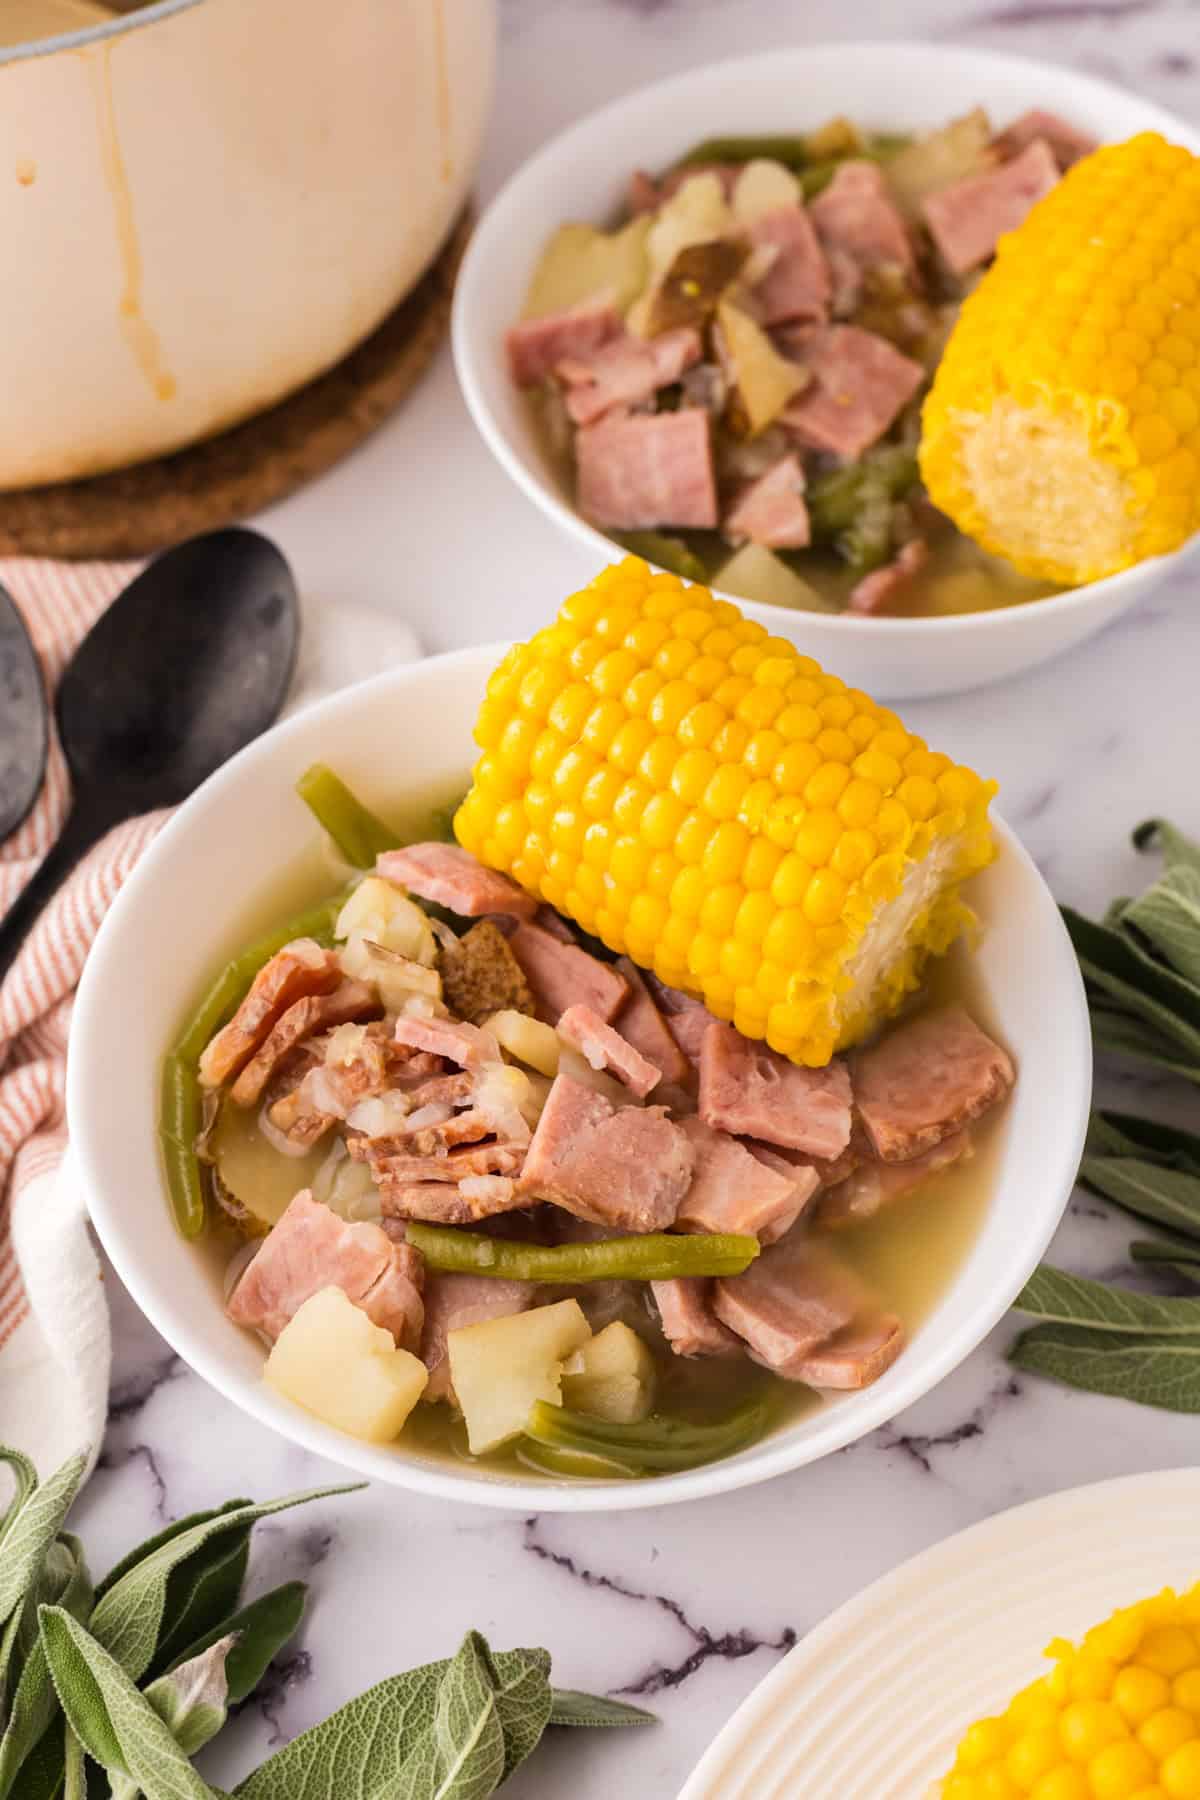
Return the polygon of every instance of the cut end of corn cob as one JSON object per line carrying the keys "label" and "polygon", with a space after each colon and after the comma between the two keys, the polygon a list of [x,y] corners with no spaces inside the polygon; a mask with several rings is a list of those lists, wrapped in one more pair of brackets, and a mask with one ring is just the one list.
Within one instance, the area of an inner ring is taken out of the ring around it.
{"label": "cut end of corn cob", "polygon": [[555,622],[510,652],[491,678],[475,732],[483,751],[454,827],[464,847],[666,982],[700,996],[714,1014],[798,1062],[819,1066],[882,1022],[917,984],[926,956],[944,952],[973,919],[958,890],[994,853],[987,809],[995,786],[924,745],[897,717],[710,593],[631,558],[606,570],[565,604]]}
{"label": "cut end of corn cob", "polygon": [[1088,1633],[1077,1647],[1058,1639],[1046,1652],[1056,1663],[1052,1671],[1017,1694],[1003,1714],[975,1721],[960,1741],[953,1769],[934,1792],[942,1800],[1145,1800],[1197,1800],[1200,1783],[1200,1583],[1179,1597],[1171,1589],[1116,1613]]}
{"label": "cut end of corn cob", "polygon": [[1029,575],[1072,585],[1102,578],[1148,557],[1177,549],[1200,525],[1200,159],[1154,133],[1144,133],[1083,158],[999,245],[995,262],[963,306],[924,407],[920,467],[932,500],[964,532]]}

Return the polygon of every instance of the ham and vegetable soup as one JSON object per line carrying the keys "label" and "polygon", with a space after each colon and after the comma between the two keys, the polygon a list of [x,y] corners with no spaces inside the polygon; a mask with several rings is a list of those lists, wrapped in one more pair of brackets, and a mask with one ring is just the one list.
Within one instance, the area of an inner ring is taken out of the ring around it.
{"label": "ham and vegetable soup", "polygon": [[866,1043],[818,1068],[792,1062],[584,934],[565,917],[440,834],[395,848],[395,836],[319,766],[300,785],[343,860],[366,872],[238,958],[223,972],[168,1063],[163,1141],[180,1224],[191,1234],[216,1218],[207,1241],[225,1263],[228,1315],[269,1346],[264,1376],[281,1393],[349,1433],[567,1477],[638,1477],[687,1468],[736,1452],[803,1405],[875,1382],[904,1351],[906,1336],[952,1275],[975,1230],[986,1185],[986,1136],[1015,1079],[1010,1057],[983,1027],[966,960],[949,959],[907,1012]]}
{"label": "ham and vegetable soup", "polygon": [[585,519],[654,564],[754,601],[830,613],[934,615],[1003,607],[1056,591],[980,550],[931,507],[922,487],[917,459],[921,403],[963,300],[992,259],[998,242],[1093,144],[1069,123],[1042,110],[1028,113],[999,132],[980,108],[922,138],[882,137],[841,119],[799,136],[708,139],[664,174],[633,174],[621,223],[609,231],[574,222],[556,230],[534,274],[522,317],[506,336],[511,379],[528,395],[548,457]]}

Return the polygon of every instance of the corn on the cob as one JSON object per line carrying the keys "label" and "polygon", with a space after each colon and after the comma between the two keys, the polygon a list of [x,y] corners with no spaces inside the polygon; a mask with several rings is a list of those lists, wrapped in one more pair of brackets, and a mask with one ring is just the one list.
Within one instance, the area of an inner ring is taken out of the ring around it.
{"label": "corn on the cob", "polygon": [[509,653],[490,681],[475,733],[483,751],[454,827],[462,845],[667,982],[700,995],[714,1013],[797,1061],[819,1066],[891,1013],[917,981],[926,954],[943,952],[971,919],[958,885],[994,854],[986,810],[995,786],[930,750],[895,717],[723,601],[630,557],[568,600],[554,623]]}
{"label": "corn on the cob", "polygon": [[924,408],[920,466],[932,500],[966,533],[1031,575],[1071,584],[1093,580],[1178,546],[1200,526],[1200,160],[1152,132],[1083,158],[1000,245],[994,264],[962,308]]}
{"label": "corn on the cob", "polygon": [[962,1737],[953,1769],[940,1785],[941,1800],[1189,1800],[1200,1798],[1200,1584],[1178,1597],[1171,1589],[1116,1613],[1087,1633],[1078,1648],[1058,1639],[1046,1651],[1056,1664],[1052,1671],[1019,1693],[1001,1716],[977,1720]]}

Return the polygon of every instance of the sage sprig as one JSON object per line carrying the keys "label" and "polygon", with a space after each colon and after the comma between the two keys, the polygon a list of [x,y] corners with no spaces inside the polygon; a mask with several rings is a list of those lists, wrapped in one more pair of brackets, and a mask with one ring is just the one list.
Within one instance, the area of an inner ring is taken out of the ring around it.
{"label": "sage sprig", "polygon": [[611,1726],[649,1723],[653,1715],[615,1701],[550,1687],[550,1656],[541,1648],[494,1652],[478,1633],[469,1632],[455,1656],[391,1677],[276,1753],[228,1796],[204,1780],[191,1760],[223,1727],[230,1707],[250,1695],[303,1616],[306,1589],[289,1582],[245,1604],[242,1599],[252,1528],[259,1519],[345,1487],[259,1504],[239,1499],[175,1522],[129,1553],[94,1590],[81,1543],[63,1527],[85,1463],[76,1457],[41,1486],[28,1459],[0,1446],[14,1479],[14,1495],[0,1519],[0,1606],[7,1608],[0,1637],[0,1800],[84,1800],[106,1789],[116,1800],[371,1800],[485,1800],[537,1746],[548,1725]]}
{"label": "sage sprig", "polygon": [[[1085,978],[1096,1048],[1200,1085],[1200,846],[1165,820],[1149,820],[1132,834],[1136,848],[1162,850],[1163,872],[1140,896],[1115,900],[1100,924],[1064,907],[1063,914]],[[1148,1294],[1043,1267],[1036,1272],[1014,1304],[1040,1322],[1019,1337],[1009,1353],[1018,1366],[1079,1388],[1182,1412],[1200,1412],[1200,1298]],[[1089,1191],[1159,1230],[1159,1236],[1130,1244],[1131,1270],[1169,1273],[1200,1286],[1200,1135],[1179,1127],[1114,1111],[1095,1112],[1078,1178]]]}

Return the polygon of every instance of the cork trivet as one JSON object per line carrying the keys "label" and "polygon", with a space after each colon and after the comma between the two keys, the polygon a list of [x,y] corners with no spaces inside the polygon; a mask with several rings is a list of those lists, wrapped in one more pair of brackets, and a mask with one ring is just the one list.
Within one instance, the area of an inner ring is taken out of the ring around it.
{"label": "cork trivet", "polygon": [[166,457],[96,477],[0,495],[0,554],[37,555],[68,559],[135,557],[163,548],[193,534],[241,519],[287,496],[359,445],[400,404],[431,362],[447,327],[455,279],[471,230],[470,207],[461,214],[438,258],[417,286],[368,338],[331,370],[265,412],[213,438]]}

